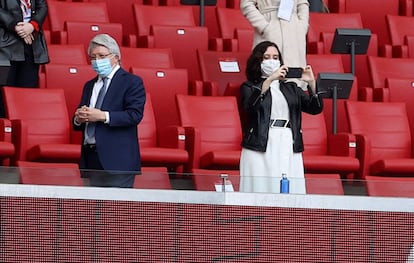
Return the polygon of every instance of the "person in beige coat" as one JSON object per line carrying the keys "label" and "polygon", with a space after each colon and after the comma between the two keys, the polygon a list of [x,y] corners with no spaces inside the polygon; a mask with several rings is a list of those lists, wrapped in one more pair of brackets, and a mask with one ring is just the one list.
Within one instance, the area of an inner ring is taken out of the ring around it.
{"label": "person in beige coat", "polygon": [[[300,67],[304,68],[307,65],[306,60],[306,38],[309,22],[309,4],[308,0],[240,0],[240,7],[243,14],[255,29],[254,39],[252,48],[262,41],[267,40],[276,43],[284,55],[285,65],[292,67]],[[282,4],[282,10],[286,10],[285,12],[279,11]]]}

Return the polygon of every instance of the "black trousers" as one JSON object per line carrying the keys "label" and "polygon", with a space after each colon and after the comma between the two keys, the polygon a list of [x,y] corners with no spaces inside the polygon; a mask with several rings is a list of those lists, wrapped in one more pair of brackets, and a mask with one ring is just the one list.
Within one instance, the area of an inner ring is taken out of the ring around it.
{"label": "black trousers", "polygon": [[87,170],[82,172],[84,177],[89,177],[90,186],[103,187],[113,187],[128,188],[132,188],[134,184],[135,174],[130,172],[120,171],[105,171],[99,159],[96,147],[84,146]]}
{"label": "black trousers", "polygon": [[39,75],[39,64],[34,63],[34,59],[32,47],[29,45],[25,45],[24,52],[25,57],[25,61],[10,61],[10,67],[8,75],[7,84],[8,86],[23,87],[34,88],[38,87]]}

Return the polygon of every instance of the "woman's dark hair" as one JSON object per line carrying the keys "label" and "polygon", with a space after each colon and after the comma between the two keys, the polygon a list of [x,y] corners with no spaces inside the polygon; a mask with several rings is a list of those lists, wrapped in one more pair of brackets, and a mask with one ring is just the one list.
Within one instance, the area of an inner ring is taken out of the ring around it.
{"label": "woman's dark hair", "polygon": [[261,67],[261,63],[263,60],[264,53],[265,53],[268,47],[272,46],[276,48],[278,50],[279,54],[279,58],[281,65],[283,65],[283,61],[281,52],[276,44],[270,41],[263,41],[256,45],[252,51],[252,52],[247,61],[246,68],[246,76],[249,81],[255,82],[259,80],[262,76]]}

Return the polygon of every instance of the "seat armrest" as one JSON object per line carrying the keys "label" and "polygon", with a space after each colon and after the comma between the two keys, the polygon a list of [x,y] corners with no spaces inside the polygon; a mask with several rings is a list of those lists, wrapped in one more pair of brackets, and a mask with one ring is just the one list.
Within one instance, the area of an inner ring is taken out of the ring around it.
{"label": "seat armrest", "polygon": [[413,14],[413,4],[412,0],[399,0],[399,15],[406,16],[412,16]]}
{"label": "seat armrest", "polygon": [[215,81],[204,81],[203,84],[203,91],[202,95],[207,96],[218,96],[219,94],[219,90],[218,83]]}
{"label": "seat armrest", "polygon": [[393,50],[392,46],[388,44],[385,44],[378,47],[378,55],[381,57],[385,57],[392,58],[393,54]]}
{"label": "seat armrest", "polygon": [[4,118],[0,118],[0,130],[3,132],[0,132],[0,141],[11,142],[12,142],[12,133],[13,129],[12,128],[12,124],[10,120]]}
{"label": "seat armrest", "polygon": [[185,149],[185,141],[186,139],[185,134],[185,130],[184,128],[179,126],[172,125],[166,127],[159,131],[158,137],[159,139],[159,145],[162,147],[170,148]]}
{"label": "seat armrest", "polygon": [[212,38],[208,40],[210,41],[209,42],[208,49],[214,51],[223,51],[224,48],[223,39],[219,38]]}
{"label": "seat armrest", "polygon": [[329,155],[341,156],[356,157],[356,139],[354,135],[349,133],[335,133],[337,134],[332,134],[328,136],[328,144],[329,148],[328,151]]}
{"label": "seat armrest", "polygon": [[373,101],[387,102],[390,101],[390,97],[389,88],[375,88],[377,89],[373,89]]}
{"label": "seat armrest", "polygon": [[15,146],[16,151],[15,158],[11,160],[11,165],[16,165],[16,161],[19,160],[25,161],[27,159],[26,156],[26,151],[29,147],[28,142],[28,126],[26,122],[22,120],[11,120],[12,128],[12,142]]}
{"label": "seat armrest", "polygon": [[355,134],[357,145],[356,152],[356,156],[360,161],[360,168],[358,172],[356,174],[356,178],[360,179],[364,179],[366,175],[369,175],[370,168],[371,164],[370,165],[371,155],[371,143],[368,137],[363,135],[357,134],[356,136]]}
{"label": "seat armrest", "polygon": [[373,88],[371,87],[359,87],[358,90],[358,100],[363,101],[369,102],[373,101]]}
{"label": "seat armrest", "polygon": [[392,46],[392,57],[399,58],[407,58],[409,57],[408,50],[408,46],[406,45],[398,45],[396,46]]}
{"label": "seat armrest", "polygon": [[133,34],[129,34],[123,37],[123,39],[124,45],[128,47],[137,47],[137,36]]}
{"label": "seat armrest", "polygon": [[202,96],[204,92],[204,82],[200,80],[190,80],[189,82],[188,89],[188,93],[189,95],[193,95]]}
{"label": "seat armrest", "polygon": [[186,171],[190,171],[195,168],[199,168],[200,166],[201,144],[201,133],[198,128],[192,127],[184,127],[186,140],[185,141],[185,147],[189,155],[189,161],[185,168]]}

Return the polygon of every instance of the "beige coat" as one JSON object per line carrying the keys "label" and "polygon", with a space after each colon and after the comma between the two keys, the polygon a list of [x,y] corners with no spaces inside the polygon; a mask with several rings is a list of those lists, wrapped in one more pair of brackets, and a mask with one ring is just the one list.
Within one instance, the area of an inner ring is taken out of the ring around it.
{"label": "beige coat", "polygon": [[292,15],[290,21],[279,19],[277,13],[281,0],[241,0],[240,7],[243,14],[255,29],[254,45],[262,41],[267,40],[271,41],[277,44],[281,51],[283,60],[285,64],[291,67],[302,67],[306,66],[306,38],[309,22],[309,5],[308,0],[294,0],[294,6]]}

